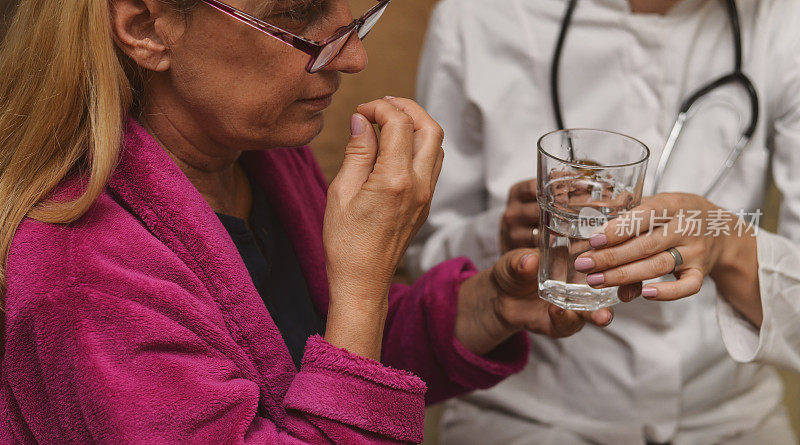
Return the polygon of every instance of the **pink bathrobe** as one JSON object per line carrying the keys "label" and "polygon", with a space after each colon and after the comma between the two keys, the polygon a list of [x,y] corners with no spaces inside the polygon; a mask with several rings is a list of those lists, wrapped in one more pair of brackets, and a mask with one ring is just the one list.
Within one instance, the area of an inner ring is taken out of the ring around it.
{"label": "pink bathrobe", "polygon": [[[104,192],[84,217],[69,225],[54,225],[26,219],[15,235],[7,265],[8,282],[5,344],[0,385],[0,443],[310,443],[421,442],[425,405],[475,389],[488,387],[525,366],[528,339],[520,333],[483,358],[468,352],[453,336],[458,284],[476,272],[465,258],[443,263],[412,286],[392,286],[381,364],[327,344],[320,336],[309,338],[300,372],[295,371],[287,348],[258,294],[232,240],[209,205],[154,139],[135,120],[128,120],[120,163]],[[243,164],[268,194],[296,251],[316,309],[324,316],[328,303],[328,287],[323,256],[322,231],[326,184],[309,148],[271,150],[244,154]],[[57,193],[72,197],[79,188],[67,182]]]}

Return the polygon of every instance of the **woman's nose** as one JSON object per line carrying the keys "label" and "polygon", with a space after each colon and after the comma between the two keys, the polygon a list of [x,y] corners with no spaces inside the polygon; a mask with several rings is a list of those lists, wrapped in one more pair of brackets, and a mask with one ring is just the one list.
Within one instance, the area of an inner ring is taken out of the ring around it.
{"label": "woman's nose", "polygon": [[362,71],[366,68],[368,61],[368,57],[362,41],[354,31],[339,54],[324,70],[338,71],[350,74],[354,74]]}

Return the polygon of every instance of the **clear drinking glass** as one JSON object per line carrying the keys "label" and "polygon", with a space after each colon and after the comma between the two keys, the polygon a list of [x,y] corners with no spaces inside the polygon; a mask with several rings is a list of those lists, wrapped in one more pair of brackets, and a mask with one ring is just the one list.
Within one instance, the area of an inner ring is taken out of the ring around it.
{"label": "clear drinking glass", "polygon": [[592,311],[618,303],[617,288],[595,289],[586,284],[586,274],[577,272],[574,267],[575,257],[591,249],[588,239],[608,221],[640,204],[649,151],[645,145],[632,137],[609,131],[586,129],[565,129],[545,134],[538,142],[538,201],[541,210],[539,244],[540,249],[539,286],[540,297],[564,309]]}

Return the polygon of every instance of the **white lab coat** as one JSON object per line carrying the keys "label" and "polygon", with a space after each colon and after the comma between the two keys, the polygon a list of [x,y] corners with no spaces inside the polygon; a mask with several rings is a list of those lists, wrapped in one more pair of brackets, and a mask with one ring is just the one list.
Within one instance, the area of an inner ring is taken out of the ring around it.
{"label": "white lab coat", "polygon": [[[744,70],[757,86],[761,117],[756,135],[731,174],[709,200],[725,208],[753,213],[762,207],[770,172],[785,198],[780,217],[780,236],[760,230],[757,241],[764,323],[759,332],[735,312],[707,278],[699,294],[670,304],[641,299],[616,306],[615,321],[605,329],[587,327],[571,338],[556,340],[532,335],[531,365],[495,388],[473,394],[454,404],[444,418],[445,434],[471,423],[476,424],[485,413],[550,428],[545,436],[522,435],[518,443],[568,443],[552,431],[570,432],[601,443],[634,444],[647,440],[680,444],[723,443],[735,435],[755,431],[780,417],[782,385],[769,363],[800,371],[800,183],[800,122],[800,2],[793,0],[738,0],[744,50]],[[408,252],[407,264],[420,273],[449,257],[468,256],[483,268],[498,259],[499,220],[512,184],[536,176],[536,140],[555,127],[548,80],[553,50],[567,1],[563,0],[442,0],[434,12],[420,68],[418,100],[445,129],[445,161],[428,222]],[[608,129],[628,134],[646,143],[652,152],[644,190],[651,190],[655,167],[682,100],[701,85],[733,70],[733,44],[726,10],[722,1],[684,0],[665,16],[630,13],[627,0],[580,0],[575,13],[561,60],[560,93],[566,126]],[[701,192],[704,182],[717,170],[737,138],[737,111],[749,118],[745,93],[728,87],[714,96],[733,105],[705,107],[683,134],[659,191]],[[506,424],[495,422],[469,431],[470,443],[498,443]],[[789,434],[785,419],[777,419],[779,436]]]}

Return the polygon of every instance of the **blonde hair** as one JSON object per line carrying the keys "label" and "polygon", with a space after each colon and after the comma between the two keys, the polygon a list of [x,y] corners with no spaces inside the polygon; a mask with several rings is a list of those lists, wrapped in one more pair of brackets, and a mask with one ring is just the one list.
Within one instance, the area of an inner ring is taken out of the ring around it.
{"label": "blonde hair", "polygon": [[[132,63],[117,49],[112,37],[110,0],[20,0],[0,50],[0,309],[3,305],[6,283],[6,265],[12,238],[25,216],[48,223],[70,223],[81,217],[102,192],[117,164],[125,116],[135,100],[131,87],[139,82],[136,75],[131,73]],[[48,196],[66,177],[79,176],[85,189],[76,199],[57,202]],[[164,0],[181,9],[196,0]],[[3,317],[0,311],[0,351],[2,351]]]}
{"label": "blonde hair", "polygon": [[[102,191],[116,163],[124,114],[132,99],[127,79],[117,56],[112,39],[107,0],[23,0],[19,5],[0,51],[0,204],[0,292],[5,293],[5,267],[11,242],[20,223],[26,216],[49,223],[69,223],[83,215]],[[88,173],[85,191],[75,200],[58,202],[46,198],[69,173]]]}

